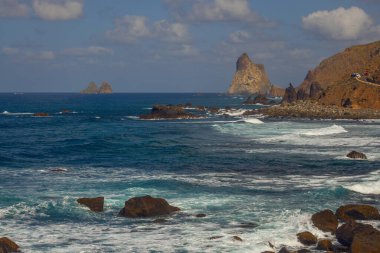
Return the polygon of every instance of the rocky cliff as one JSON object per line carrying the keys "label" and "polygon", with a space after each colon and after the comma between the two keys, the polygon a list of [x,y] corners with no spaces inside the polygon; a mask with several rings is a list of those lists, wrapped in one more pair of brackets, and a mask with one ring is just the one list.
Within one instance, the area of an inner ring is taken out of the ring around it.
{"label": "rocky cliff", "polygon": [[113,92],[112,89],[111,85],[107,82],[104,81],[99,88],[97,86],[95,82],[90,82],[86,88],[79,93],[86,94],[109,94]]}
{"label": "rocky cliff", "polygon": [[[286,90],[283,102],[291,103],[297,100],[314,100],[323,105],[332,105],[355,109],[380,109],[380,40],[369,44],[350,47],[339,53],[324,60],[313,70],[309,71],[305,79],[297,89],[290,87]],[[350,76],[353,73],[359,73],[363,76],[359,78]]]}
{"label": "rocky cliff", "polygon": [[246,53],[243,53],[238,59],[236,63],[236,71],[234,75],[233,79],[228,90],[228,94],[252,94],[257,93],[264,94],[268,93],[271,87],[269,79],[262,64],[254,64]]}

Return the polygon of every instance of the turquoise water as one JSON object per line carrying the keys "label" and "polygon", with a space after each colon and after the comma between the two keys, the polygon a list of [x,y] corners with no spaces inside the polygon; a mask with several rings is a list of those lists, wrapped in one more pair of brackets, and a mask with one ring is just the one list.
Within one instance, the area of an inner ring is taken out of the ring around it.
{"label": "turquoise water", "polygon": [[[307,229],[323,237],[323,234],[312,227],[309,220],[312,213],[325,208],[335,209],[342,204],[358,202],[380,206],[380,121],[290,120],[279,120],[264,118],[242,118],[243,110],[257,106],[241,106],[243,98],[212,94],[123,94],[101,95],[61,94],[0,94],[0,235],[12,238],[22,247],[23,252],[258,252],[269,250],[268,241],[278,248],[282,245],[299,246],[294,234]],[[175,104],[188,102],[192,104],[223,107],[228,105],[239,109],[229,116],[222,113],[195,120],[165,120],[147,121],[136,119],[138,115],[147,113],[154,103]],[[126,199],[147,194],[165,198],[173,205],[180,207],[182,211],[168,218],[169,222],[164,224],[151,223],[155,219],[129,219],[116,216]],[[105,196],[105,212],[100,214],[93,213],[76,204],[77,197]],[[345,155],[352,149],[366,153],[369,159],[364,161],[346,159]],[[35,112],[48,112],[50,117],[32,117]],[[206,213],[206,218],[194,218],[197,213]],[[243,242],[231,240],[234,235],[241,237]],[[224,236],[210,241],[214,236]],[[62,113],[66,109],[71,113]]]}

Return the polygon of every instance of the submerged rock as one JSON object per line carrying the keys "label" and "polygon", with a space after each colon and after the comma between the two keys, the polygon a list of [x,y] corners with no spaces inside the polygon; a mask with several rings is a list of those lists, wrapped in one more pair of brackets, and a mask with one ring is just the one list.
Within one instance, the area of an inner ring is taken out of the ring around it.
{"label": "submerged rock", "polygon": [[195,217],[199,218],[203,218],[207,216],[206,214],[200,213],[198,214],[196,214]]}
{"label": "submerged rock", "polygon": [[161,198],[154,198],[148,195],[143,197],[135,197],[130,199],[125,202],[125,206],[119,213],[118,215],[132,218],[143,217],[149,217],[163,215],[167,215],[171,213],[176,211],[180,211],[180,208],[173,206],[169,205],[165,199]]}
{"label": "submerged rock", "polygon": [[303,244],[308,246],[311,245],[315,245],[317,242],[317,237],[315,236],[311,233],[307,231],[299,233],[297,235],[298,242],[299,241]]}
{"label": "submerged rock", "polygon": [[363,153],[355,151],[353,151],[349,152],[346,156],[347,157],[355,159],[367,159],[366,155]]}
{"label": "submerged rock", "polygon": [[319,229],[325,232],[328,232],[335,233],[336,230],[338,226],[338,220],[333,211],[327,209],[322,211],[321,211],[312,215],[312,218],[311,218],[314,225],[315,226]]}
{"label": "submerged rock", "polygon": [[343,221],[347,221],[351,219],[358,220],[380,220],[380,215],[378,209],[372,206],[368,205],[348,204],[350,205],[345,205],[338,208],[336,212],[336,215],[338,219]]}
{"label": "submerged rock", "polygon": [[104,197],[97,197],[95,198],[81,198],[77,199],[77,201],[79,204],[87,206],[91,211],[98,212],[102,212],[104,208]]}
{"label": "submerged rock", "polygon": [[17,252],[19,251],[19,247],[15,242],[10,239],[6,237],[2,237],[1,239],[0,237],[0,252],[4,253],[13,252]]}

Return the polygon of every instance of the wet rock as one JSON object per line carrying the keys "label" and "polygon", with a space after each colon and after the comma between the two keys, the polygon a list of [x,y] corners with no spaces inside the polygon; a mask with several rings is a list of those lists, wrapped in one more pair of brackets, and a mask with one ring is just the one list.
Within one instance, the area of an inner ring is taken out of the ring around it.
{"label": "wet rock", "polygon": [[351,219],[358,220],[380,220],[380,215],[378,209],[372,206],[368,205],[349,204],[351,205],[345,205],[338,208],[336,212],[336,215],[339,220],[346,221]]}
{"label": "wet rock", "polygon": [[231,238],[235,241],[241,241],[242,243],[243,239],[242,239],[238,236],[234,236]]}
{"label": "wet rock", "polygon": [[350,252],[353,253],[380,253],[380,231],[377,230],[373,228],[374,229],[367,229],[359,231],[355,234],[351,245]]}
{"label": "wet rock", "polygon": [[156,219],[152,222],[155,223],[165,223],[169,221],[167,219],[159,218],[160,219]]}
{"label": "wet rock", "polygon": [[366,160],[367,158],[365,154],[360,152],[354,151],[352,151],[350,152],[345,156],[353,159],[364,159]]}
{"label": "wet rock", "polygon": [[354,237],[355,234],[359,232],[366,231],[370,231],[375,228],[370,225],[365,224],[357,223],[353,220],[349,220],[348,222],[342,225],[337,229],[336,233],[336,237],[339,243],[340,243],[345,246],[350,246]]}
{"label": "wet rock", "polygon": [[87,206],[91,211],[98,212],[102,212],[104,208],[104,197],[97,197],[95,198],[81,198],[77,199],[77,201],[79,204]]}
{"label": "wet rock", "polygon": [[315,245],[317,242],[317,237],[315,236],[311,233],[307,231],[299,233],[298,232],[297,237],[298,241],[305,245]]}
{"label": "wet rock", "polygon": [[118,215],[132,218],[143,217],[149,217],[163,215],[167,215],[171,213],[176,211],[180,211],[180,208],[173,206],[169,205],[165,199],[161,198],[154,198],[148,195],[141,197],[135,197],[130,199],[125,202],[125,206],[119,213]]}
{"label": "wet rock", "polygon": [[236,227],[248,229],[252,229],[258,227],[259,225],[255,223],[251,222],[243,222],[245,223],[241,223],[236,226]]}
{"label": "wet rock", "polygon": [[223,238],[223,236],[213,236],[208,238],[209,240],[213,240]]}
{"label": "wet rock", "polygon": [[323,240],[319,240],[317,245],[317,249],[320,250],[327,251],[331,251],[333,250],[333,246],[331,241],[327,239],[321,239]]}
{"label": "wet rock", "polygon": [[8,253],[9,252],[17,252],[19,251],[19,247],[15,242],[10,239],[6,237],[2,237],[1,239],[0,237],[0,252]]}
{"label": "wet rock", "polygon": [[38,113],[34,113],[33,116],[36,117],[47,117],[50,115],[48,113],[44,112],[36,112]]}
{"label": "wet rock", "polygon": [[338,226],[338,220],[333,211],[327,209],[322,211],[321,211],[312,215],[312,218],[311,218],[314,225],[315,226],[319,229],[325,232],[328,232],[335,233],[336,230]]}
{"label": "wet rock", "polygon": [[151,110],[151,113],[147,115],[140,115],[139,118],[142,119],[182,119],[199,118],[199,116],[190,113],[185,111],[183,106],[177,105],[154,105]]}
{"label": "wet rock", "polygon": [[195,217],[199,218],[203,218],[207,216],[206,214],[200,213],[198,214],[196,214]]}

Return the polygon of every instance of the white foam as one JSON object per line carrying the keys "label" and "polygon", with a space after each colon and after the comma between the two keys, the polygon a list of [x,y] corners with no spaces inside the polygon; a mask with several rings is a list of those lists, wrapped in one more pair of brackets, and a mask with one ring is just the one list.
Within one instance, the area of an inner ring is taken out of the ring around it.
{"label": "white foam", "polygon": [[3,111],[2,114],[7,115],[31,115],[34,113],[28,112],[17,112],[13,113],[8,111]]}
{"label": "white foam", "polygon": [[316,136],[333,135],[342,133],[346,133],[348,131],[341,126],[335,124],[329,127],[322,128],[310,130],[303,132],[300,134],[307,136]]}
{"label": "white foam", "polygon": [[254,124],[263,124],[264,122],[256,118],[249,118],[242,120],[247,123]]}
{"label": "white foam", "polygon": [[125,117],[133,120],[139,120],[139,117],[137,116],[127,116]]}
{"label": "white foam", "polygon": [[248,110],[244,109],[235,109],[227,110],[223,109],[216,115],[228,115],[232,117],[241,116]]}
{"label": "white foam", "polygon": [[364,194],[373,194],[380,195],[380,170],[371,173],[362,177],[359,183],[347,184],[343,185],[343,187],[344,187],[352,191],[353,191]]}

